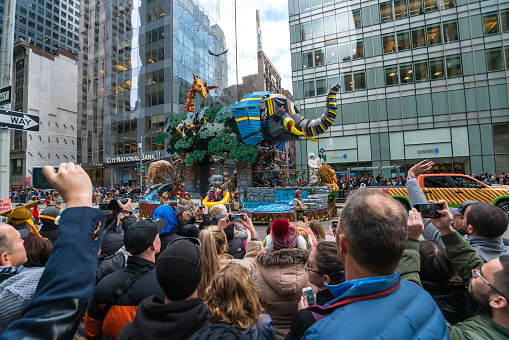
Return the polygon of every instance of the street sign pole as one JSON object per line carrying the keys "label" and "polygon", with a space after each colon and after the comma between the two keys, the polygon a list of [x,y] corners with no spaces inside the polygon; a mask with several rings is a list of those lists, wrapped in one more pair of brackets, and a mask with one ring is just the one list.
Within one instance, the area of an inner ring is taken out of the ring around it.
{"label": "street sign pole", "polygon": [[[2,31],[3,33],[0,48],[0,88],[4,88],[12,85],[12,73],[13,53],[15,21],[16,17],[15,12],[16,4],[16,0],[6,0],[4,7],[4,14]],[[6,128],[0,127],[0,199],[9,197],[10,171],[10,131]],[[9,108],[11,103],[9,102],[6,107]]]}

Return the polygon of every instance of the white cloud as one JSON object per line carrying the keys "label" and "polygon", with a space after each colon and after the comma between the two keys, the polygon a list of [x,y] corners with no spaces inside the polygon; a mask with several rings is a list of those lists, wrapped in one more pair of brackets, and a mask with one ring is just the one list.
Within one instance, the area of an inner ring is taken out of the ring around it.
{"label": "white cloud", "polygon": [[262,36],[262,47],[264,52],[275,66],[282,78],[282,87],[293,92],[291,78],[291,63],[290,44],[288,6],[287,0],[274,0],[270,1],[264,0],[258,0],[256,8],[260,11],[260,16]]}

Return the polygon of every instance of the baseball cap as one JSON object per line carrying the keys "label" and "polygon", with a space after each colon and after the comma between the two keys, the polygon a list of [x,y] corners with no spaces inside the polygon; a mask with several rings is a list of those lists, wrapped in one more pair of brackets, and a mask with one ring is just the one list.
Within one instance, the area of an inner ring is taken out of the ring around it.
{"label": "baseball cap", "polygon": [[151,220],[141,220],[136,222],[129,227],[124,233],[124,242],[126,250],[133,255],[141,254],[143,252],[148,249],[153,242],[156,237],[156,235],[160,232],[166,227],[166,222],[162,219],[159,218]]}
{"label": "baseball cap", "polygon": [[458,208],[451,208],[449,209],[452,215],[459,215],[464,216],[465,213],[468,206],[474,203],[476,203],[476,201],[474,201],[468,200],[470,201],[466,201],[462,202]]}
{"label": "baseball cap", "polygon": [[191,208],[187,205],[183,205],[185,206],[180,205],[175,208],[176,216],[179,216],[180,215],[185,211],[189,210]]}
{"label": "baseball cap", "polygon": [[30,232],[26,229],[20,229],[22,230],[18,230],[20,234],[20,238],[22,239],[26,239],[24,238],[28,237],[29,233]]}
{"label": "baseball cap", "polygon": [[193,294],[201,281],[202,274],[201,251],[201,244],[199,239],[191,237],[180,237],[169,243],[167,247],[159,256],[156,262],[156,277],[159,284],[165,293],[165,296],[172,301],[180,301],[184,300]]}

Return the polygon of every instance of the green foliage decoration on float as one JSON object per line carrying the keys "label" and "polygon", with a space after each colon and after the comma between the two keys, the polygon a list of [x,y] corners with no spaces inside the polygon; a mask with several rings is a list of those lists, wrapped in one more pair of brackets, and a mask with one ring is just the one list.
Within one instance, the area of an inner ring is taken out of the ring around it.
{"label": "green foliage decoration on float", "polygon": [[242,143],[240,143],[233,151],[232,149],[231,156],[232,160],[236,162],[242,162],[246,164],[251,164],[255,162],[257,158],[258,154],[258,150],[256,146],[253,146]]}
{"label": "green foliage decoration on float", "polygon": [[185,159],[185,164],[187,165],[191,165],[195,163],[199,163],[203,159],[207,152],[202,150],[195,150],[187,155]]}

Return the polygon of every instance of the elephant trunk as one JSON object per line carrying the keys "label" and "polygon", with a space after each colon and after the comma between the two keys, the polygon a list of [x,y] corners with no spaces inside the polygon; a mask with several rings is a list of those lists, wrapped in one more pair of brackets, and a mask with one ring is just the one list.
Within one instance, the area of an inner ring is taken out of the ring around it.
{"label": "elephant trunk", "polygon": [[[294,134],[304,136],[307,140],[318,141],[315,137],[327,131],[330,126],[332,126],[337,115],[336,109],[337,111],[336,95],[340,87],[337,83],[331,87],[327,95],[326,105],[326,109],[322,116],[316,119],[310,120],[297,113],[293,114],[285,119],[284,122],[285,128],[289,130]],[[294,105],[292,104],[292,111],[296,112]]]}

